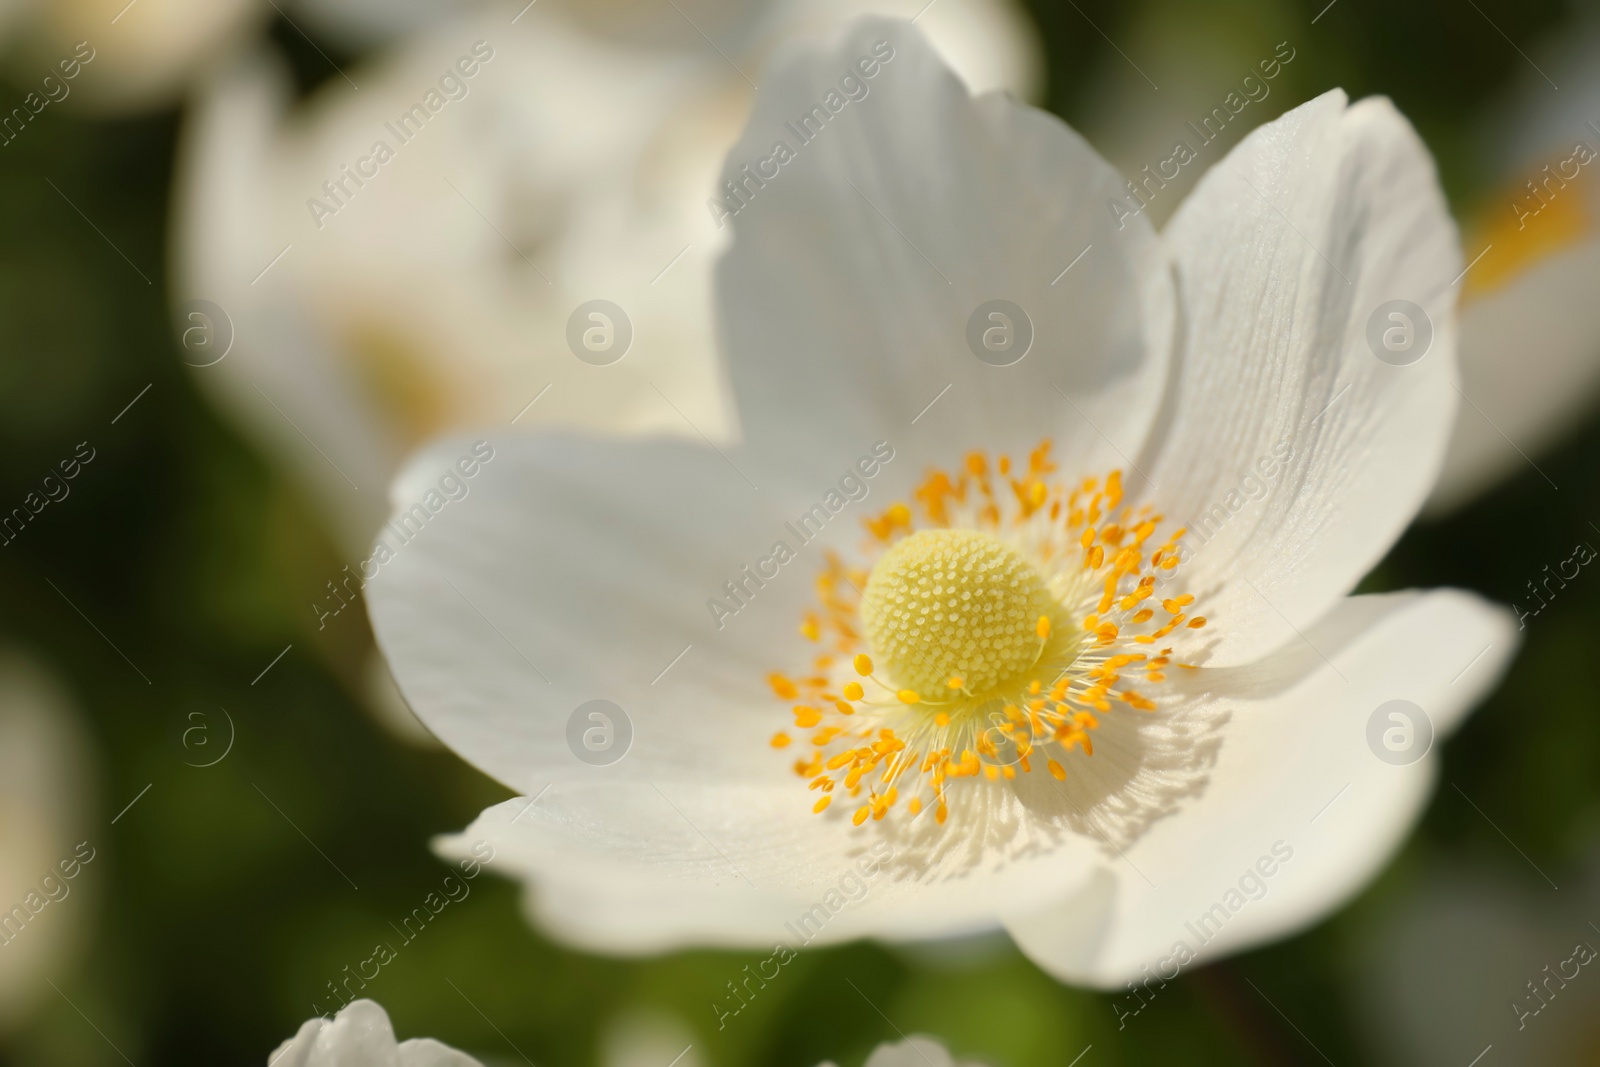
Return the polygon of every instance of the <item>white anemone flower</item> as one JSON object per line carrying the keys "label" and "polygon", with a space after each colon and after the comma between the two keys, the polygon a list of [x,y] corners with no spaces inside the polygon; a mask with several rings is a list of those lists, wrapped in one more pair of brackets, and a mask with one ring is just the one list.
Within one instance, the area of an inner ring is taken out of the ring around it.
{"label": "white anemone flower", "polygon": [[19,1026],[51,993],[46,978],[59,978],[83,943],[95,910],[90,902],[101,874],[91,867],[96,844],[81,837],[92,801],[88,746],[78,714],[58,682],[41,664],[17,651],[0,652],[0,1034]]}
{"label": "white anemone flower", "polygon": [[[783,39],[831,32],[862,8],[834,0],[742,5],[755,23],[738,44],[642,45],[591,32],[557,7],[502,4],[434,25],[346,71],[360,91],[337,77],[292,109],[286,75],[258,54],[233,65],[201,94],[186,127],[178,167],[173,237],[179,324],[198,378],[315,493],[348,551],[364,550],[387,513],[382,489],[415,445],[465,425],[550,422],[620,431],[664,431],[726,439],[733,425],[716,353],[710,270],[728,235],[705,206],[717,193],[721,163],[747,118],[761,56]],[[1014,0],[942,0],[920,22],[973,87],[1031,93],[1039,85],[1037,45]],[[580,360],[568,331],[580,306],[600,298],[623,308],[632,342],[613,337],[619,361],[602,367]],[[919,0],[874,0],[867,9],[913,16]]]}
{"label": "white anemone flower", "polygon": [[[304,1023],[294,1038],[283,1043],[268,1061],[268,1067],[482,1067],[478,1060],[431,1039],[413,1039],[397,1043],[387,1012],[372,1000],[360,999],[351,1002],[331,1020],[319,1016]],[[867,1060],[865,1067],[982,1067],[975,1063],[957,1063],[939,1042],[919,1034],[895,1044],[881,1044]]]}
{"label": "white anemone flower", "polygon": [[305,1022],[293,1038],[283,1043],[268,1060],[269,1067],[483,1067],[478,1060],[429,1038],[420,1038],[398,1043],[386,1011],[373,1000],[358,999],[345,1006],[332,1020],[320,1016]]}
{"label": "white anemone flower", "polygon": [[[792,49],[766,73],[756,112],[724,171],[733,181],[755,171],[717,277],[723,336],[744,435],[739,445],[604,439],[564,432],[500,436],[473,498],[394,551],[367,592],[378,640],[410,705],[444,743],[523,796],[486,810],[468,832],[527,878],[532,917],[556,938],[593,950],[637,954],[699,944],[780,947],[759,969],[767,979],[800,942],[933,939],[1005,927],[1025,953],[1058,978],[1107,987],[1300,930],[1360,889],[1400,843],[1431,791],[1437,757],[1426,752],[1493,683],[1516,643],[1508,612],[1459,591],[1349,596],[1415,514],[1437,474],[1455,405],[1452,306],[1461,257],[1428,154],[1392,104],[1330,92],[1257,129],[1206,175],[1163,234],[1108,206],[1123,182],[1059,120],[996,93],[972,98],[912,26],[866,19],[826,48]],[[1368,322],[1398,299],[1433,324],[1428,354],[1402,367],[1374,354]],[[448,442],[414,460],[391,491],[403,511],[461,446]],[[847,72],[871,86],[805,139],[786,123],[836,103]]]}
{"label": "white anemone flower", "polygon": [[1558,94],[1542,76],[1530,80],[1495,131],[1485,153],[1507,165],[1479,208],[1480,221],[1465,241],[1465,255],[1476,258],[1463,289],[1460,319],[1462,391],[1470,403],[1464,406],[1429,510],[1443,513],[1512,476],[1543,484],[1547,477],[1535,458],[1573,430],[1593,408],[1600,390],[1600,303],[1592,298],[1600,282],[1600,177],[1600,79],[1594,60],[1600,53],[1600,24],[1593,24],[1568,35],[1540,62],[1562,88]]}

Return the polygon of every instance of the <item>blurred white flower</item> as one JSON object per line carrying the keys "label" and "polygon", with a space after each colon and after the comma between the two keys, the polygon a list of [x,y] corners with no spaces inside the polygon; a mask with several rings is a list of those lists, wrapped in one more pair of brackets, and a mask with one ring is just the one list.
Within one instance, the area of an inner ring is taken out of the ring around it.
{"label": "blurred white flower", "polygon": [[331,1020],[321,1017],[311,1019],[302,1025],[295,1037],[283,1043],[268,1060],[268,1067],[482,1067],[478,1060],[426,1037],[397,1043],[389,1018],[381,1006],[371,1000],[357,999],[346,1006]]}
{"label": "blurred white flower", "polygon": [[[172,105],[190,83],[225,59],[268,20],[272,9],[260,0],[14,0],[0,5],[0,39],[9,34],[22,36],[25,46],[10,60],[15,79],[27,86],[46,74],[54,76],[56,86],[45,89],[97,112],[118,114]],[[79,75],[64,81],[55,68],[60,60],[73,56],[81,41],[94,56]]]}
{"label": "blurred white flower", "polygon": [[82,942],[90,921],[93,874],[85,878],[76,851],[93,800],[87,742],[76,710],[55,679],[40,664],[12,649],[0,654],[0,1034],[17,1026],[51,991],[45,979],[59,977]]}
{"label": "blurred white flower", "polygon": [[1536,459],[1593,410],[1600,388],[1600,272],[1600,67],[1600,23],[1569,33],[1540,63],[1561,87],[1559,93],[1542,77],[1531,77],[1492,132],[1484,153],[1498,169],[1496,189],[1483,200],[1477,225],[1465,239],[1464,255],[1478,258],[1467,275],[1462,295],[1460,345],[1463,404],[1430,512],[1446,512],[1512,475],[1544,484]]}
{"label": "blurred white flower", "polygon": [[1354,988],[1353,1004],[1364,1026],[1368,1063],[1405,1067],[1445,1067],[1469,1062],[1492,1044],[1496,1060],[1553,1067],[1581,1067],[1595,1063],[1600,1055],[1600,933],[1590,909],[1600,885],[1600,852],[1589,851],[1590,868],[1580,884],[1564,874],[1560,891],[1533,871],[1488,867],[1471,863],[1431,861],[1362,927],[1350,962],[1364,978]]}
{"label": "blurred white flower", "polygon": [[[304,1023],[295,1037],[281,1045],[268,1061],[268,1067],[483,1067],[477,1060],[430,1039],[413,1039],[397,1044],[387,1013],[375,1002],[363,999],[351,1002],[332,1019],[315,1018]],[[865,1067],[983,1067],[975,1063],[956,1063],[941,1043],[918,1034],[900,1043],[880,1045],[867,1060]],[[607,1050],[604,1063],[613,1066],[653,1063],[661,1067],[669,1061],[616,1057],[614,1048]],[[645,1047],[664,1050],[671,1046],[651,1044],[644,1046],[629,1045],[629,1054]],[[680,1048],[667,1054],[683,1056],[687,1050]]]}
{"label": "blurred white flower", "polygon": [[[864,1067],[984,1067],[975,1061],[956,1061],[944,1046],[934,1039],[920,1035],[914,1035],[900,1042],[880,1044],[866,1061]],[[831,1062],[819,1067],[833,1067]]]}
{"label": "blurred white flower", "polygon": [[[768,48],[793,36],[826,31],[862,6],[827,0],[742,6],[752,24],[739,46],[648,47],[594,34],[551,5],[498,4],[433,27],[348,72],[359,92],[335,77],[305,105],[290,109],[285,76],[261,56],[230,69],[202,95],[185,131],[175,196],[174,287],[180,301],[208,299],[231,319],[232,351],[196,373],[314,488],[350,552],[364,549],[387,512],[385,485],[410,448],[443,430],[471,424],[554,423],[611,430],[655,430],[723,440],[734,432],[716,352],[709,271],[729,232],[708,211],[721,164],[755,97],[750,77]],[[1041,70],[1025,19],[1009,0],[940,0],[920,23],[975,87],[1033,91]],[[600,297],[622,306],[634,337],[621,362],[603,368],[580,361],[568,344],[568,324],[579,304]],[[916,0],[876,0],[865,9],[916,13]],[[199,344],[207,333],[180,306],[180,327]],[[419,103],[424,109],[403,130],[396,125]]]}
{"label": "blurred white flower", "polygon": [[[470,502],[438,518],[367,590],[377,637],[410,704],[441,740],[524,797],[484,811],[466,836],[493,841],[500,865],[526,874],[532,915],[557,938],[592,949],[638,954],[693,944],[773,946],[775,970],[797,942],[946,937],[1004,926],[1032,959],[1058,978],[1109,987],[1304,928],[1362,887],[1404,837],[1430,792],[1435,767],[1419,730],[1442,738],[1495,679],[1516,644],[1508,613],[1453,590],[1348,596],[1413,517],[1435,479],[1455,407],[1452,300],[1461,257],[1428,154],[1390,103],[1328,93],[1257,130],[1208,173],[1160,238],[1143,216],[1109,210],[1123,184],[1085,142],[1057,120],[994,93],[973,100],[913,26],[872,18],[824,49],[795,49],[765,73],[757,109],[724,174],[768,179],[727,204],[738,237],[717,270],[718,304],[745,440],[717,451],[693,441],[601,441],[561,432],[500,436]],[[1372,313],[1402,294],[1435,324],[1429,356],[1404,367],[1379,359],[1365,337]],[[458,442],[418,457],[396,483],[396,499],[414,499]],[[791,124],[824,105],[837,112],[804,137]],[[871,83],[857,103],[838,95],[849,71]],[[1395,699],[1418,709],[1399,724],[1375,718]]]}

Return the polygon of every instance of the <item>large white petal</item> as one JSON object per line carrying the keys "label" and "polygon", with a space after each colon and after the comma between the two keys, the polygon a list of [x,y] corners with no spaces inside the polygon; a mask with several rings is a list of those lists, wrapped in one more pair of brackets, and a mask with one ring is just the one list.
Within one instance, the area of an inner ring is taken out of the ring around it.
{"label": "large white petal", "polygon": [[[1366,883],[1404,838],[1430,793],[1439,758],[1432,751],[1407,766],[1380,761],[1368,744],[1369,719],[1388,700],[1410,700],[1430,717],[1436,746],[1496,679],[1517,644],[1510,614],[1457,590],[1350,598],[1308,634],[1310,645],[1293,645],[1250,667],[1202,671],[1233,706],[1227,736],[1205,794],[1178,815],[1155,826],[1126,852],[1127,867],[1111,868],[1090,892],[1040,911],[1009,910],[1005,922],[1025,953],[1060,979],[1111,988],[1164,967],[1170,979],[1180,941],[1204,961],[1301,929],[1336,907]],[[1273,873],[1241,886],[1241,878],[1277,847]],[[1206,927],[1207,943],[1190,928],[1217,903],[1225,910]]]}
{"label": "large white petal", "polygon": [[[1189,526],[1190,591],[1206,593],[1205,612],[1217,625],[1212,664],[1249,662],[1311,624],[1374,565],[1416,513],[1439,468],[1456,402],[1454,281],[1461,268],[1458,244],[1429,156],[1413,130],[1385,99],[1369,99],[1347,108],[1344,93],[1334,90],[1256,130],[1204,178],[1165,233],[1178,263],[1185,338],[1159,433],[1139,467],[1152,481],[1146,495],[1166,515]],[[1366,338],[1383,304],[1410,300],[1431,320],[1432,346],[1419,361],[1400,367],[1380,360]]]}
{"label": "large white petal", "polygon": [[[812,481],[841,464],[860,443],[886,437],[913,457],[912,467],[953,462],[968,448],[1022,451],[1049,437],[1074,475],[1122,466],[1143,441],[1159,400],[1172,319],[1170,289],[1160,250],[1143,218],[1119,227],[1106,205],[1121,181],[1081,138],[1054,118],[995,94],[973,99],[913,26],[867,18],[825,48],[788,48],[763,77],[755,113],[723,174],[745,191],[722,201],[737,238],[718,268],[718,303],[742,427],[757,454],[782,456]],[[983,303],[999,298],[1023,308],[1035,332],[1030,352],[1011,367],[981,362],[967,344],[968,324]]]}
{"label": "large white petal", "polygon": [[[784,525],[806,505],[767,482],[770,471],[737,452],[721,454],[701,444],[663,440],[618,441],[504,433],[492,436],[493,455],[466,484],[468,495],[429,517],[426,507],[403,528],[397,526],[471,448],[469,441],[442,442],[414,459],[392,489],[397,515],[380,538],[395,558],[373,563],[366,594],[375,631],[405,698],[434,734],[479,768],[530,796],[551,781],[770,779],[751,758],[787,720],[765,679],[772,670],[804,665],[809,646],[796,633],[822,560],[819,547],[805,545]],[[580,761],[567,742],[569,717],[594,698],[614,701],[631,721],[634,737],[626,759],[602,769]],[[743,579],[742,568],[757,566],[781,539],[798,554],[768,579]],[[708,600],[738,606],[724,584],[741,578],[749,603],[731,617],[712,613]],[[834,524],[858,530],[860,504]],[[425,519],[420,534],[400,536]],[[829,529],[835,544],[850,534]]]}

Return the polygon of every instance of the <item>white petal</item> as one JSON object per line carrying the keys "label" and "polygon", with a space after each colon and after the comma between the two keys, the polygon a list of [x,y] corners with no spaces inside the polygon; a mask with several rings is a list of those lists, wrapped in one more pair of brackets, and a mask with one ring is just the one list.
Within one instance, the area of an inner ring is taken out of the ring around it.
{"label": "white petal", "polygon": [[[1166,234],[1178,260],[1186,337],[1161,434],[1139,466],[1154,484],[1147,496],[1164,514],[1188,526],[1190,591],[1206,593],[1205,611],[1217,624],[1213,665],[1247,662],[1292,638],[1356,585],[1413,517],[1437,474],[1456,402],[1453,280],[1461,269],[1459,248],[1430,159],[1415,133],[1385,99],[1369,99],[1346,109],[1344,94],[1335,90],[1254,131],[1203,179]],[[1380,308],[1393,299],[1411,301],[1431,320],[1432,346],[1419,361],[1403,367],[1380,361],[1368,341]]]}
{"label": "white petal", "polygon": [[824,39],[855,18],[868,14],[907,20],[914,19],[936,51],[975,96],[999,89],[1025,101],[1037,100],[1044,89],[1043,53],[1029,15],[1021,5],[1005,0],[944,0],[932,5],[923,0],[778,0],[767,14],[757,40],[766,45],[802,37]]}
{"label": "white petal", "polygon": [[958,1064],[941,1042],[925,1035],[913,1035],[901,1042],[880,1044],[866,1061],[865,1067],[982,1067],[975,1062],[965,1061]]}
{"label": "white petal", "polygon": [[[734,452],[732,460],[703,445],[663,441],[622,443],[504,434],[478,450],[492,455],[466,483],[467,496],[431,515],[422,503],[472,447],[468,442],[443,442],[415,459],[392,488],[398,517],[384,531],[376,557],[394,559],[362,567],[372,623],[399,685],[416,714],[439,739],[481,769],[529,796],[554,781],[771,779],[751,758],[784,722],[765,677],[806,645],[796,634],[821,557],[786,530],[785,520],[802,509],[772,489],[757,491],[768,472]],[[569,718],[595,698],[613,701],[631,723],[634,738],[625,758],[609,767],[585,764],[568,744]],[[780,538],[801,553],[760,586],[747,579],[751,603],[732,617],[714,617],[707,601],[738,605],[723,586],[770,552]]]}
{"label": "white petal", "polygon": [[[1234,693],[1229,731],[1205,793],[1174,817],[1151,828],[1087,894],[1038,912],[1009,911],[1005,922],[1025,953],[1060,979],[1110,988],[1143,976],[1142,967],[1171,979],[1179,941],[1204,961],[1301,929],[1333,910],[1368,881],[1403,839],[1430,793],[1439,758],[1431,752],[1412,764],[1397,766],[1379,759],[1368,743],[1369,723],[1381,705],[1398,698],[1419,705],[1432,722],[1435,747],[1498,676],[1517,644],[1509,614],[1461,591],[1438,592],[1350,598],[1307,635],[1314,647],[1294,645],[1251,667],[1202,672]],[[1214,904],[1223,908],[1205,929],[1207,943],[1194,930]]]}
{"label": "white petal", "polygon": [[218,363],[213,349],[188,353],[201,385],[274,453],[286,459],[324,504],[349,551],[363,549],[385,512],[381,488],[399,453],[300,304],[284,305],[271,296],[282,270],[295,242],[274,227],[275,177],[282,165],[282,149],[275,141],[291,89],[286,71],[269,57],[258,53],[221,72],[198,92],[180,140],[174,198],[174,291],[180,299],[179,334],[199,326],[196,341],[223,336],[215,321],[209,336],[186,302],[202,299],[221,307],[233,343]]}
{"label": "white petal", "polygon": [[267,1061],[270,1067],[482,1067],[477,1060],[430,1039],[412,1039],[398,1045],[386,1012],[374,1000],[358,999],[345,1006],[333,1019],[319,1018],[308,1020],[293,1038],[281,1045]]}
{"label": "white petal", "polygon": [[1600,383],[1600,302],[1592,299],[1600,282],[1600,241],[1587,238],[1523,271],[1505,285],[1468,301],[1462,309],[1460,350],[1463,393],[1468,402],[1460,409],[1444,467],[1428,507],[1434,513],[1449,511],[1508,475],[1546,485],[1537,454],[1571,429],[1590,410]]}
{"label": "white petal", "polygon": [[[1117,466],[1141,444],[1159,399],[1171,324],[1171,295],[1158,244],[1139,217],[1120,230],[1106,205],[1121,181],[1084,141],[1054,118],[993,94],[973,101],[913,26],[866,18],[824,50],[791,48],[763,76],[756,112],[724,171],[746,194],[732,223],[737,238],[718,268],[718,301],[743,430],[758,455],[781,455],[812,483],[865,443],[884,438],[912,456],[911,469],[933,461],[952,466],[972,446],[1021,453],[1049,436],[1076,474]],[[1000,299],[1022,307],[1036,336],[1025,358],[1006,368],[980,361],[967,344],[969,322],[985,302]],[[780,164],[779,143],[795,156]]]}
{"label": "white petal", "polygon": [[1097,861],[1097,848],[1087,839],[1070,838],[1008,865],[983,856],[984,844],[964,837],[943,836],[949,848],[929,863],[925,836],[958,834],[962,824],[955,812],[945,830],[875,823],[856,831],[848,824],[848,801],[823,816],[814,815],[800,781],[778,770],[764,786],[633,783],[612,786],[560,785],[489,808],[463,833],[435,841],[440,854],[461,861],[493,855],[488,869],[526,882],[528,915],[540,929],[564,943],[590,951],[630,955],[706,945],[765,949],[836,943],[867,936],[896,940],[971,934],[995,928],[997,900],[1033,908],[1080,890]]}

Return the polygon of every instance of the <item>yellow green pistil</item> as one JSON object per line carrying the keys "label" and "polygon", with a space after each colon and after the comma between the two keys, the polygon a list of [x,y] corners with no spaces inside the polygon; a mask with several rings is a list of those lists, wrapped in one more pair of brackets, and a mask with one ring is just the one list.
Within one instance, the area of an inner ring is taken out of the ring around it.
{"label": "yellow green pistil", "polygon": [[1053,603],[1043,577],[1017,550],[989,533],[967,529],[929,529],[904,537],[882,556],[872,568],[860,605],[865,635],[886,680],[932,704],[948,701],[956,690],[975,697],[1019,681],[1036,664],[1042,648],[1041,619],[1052,615]]}

